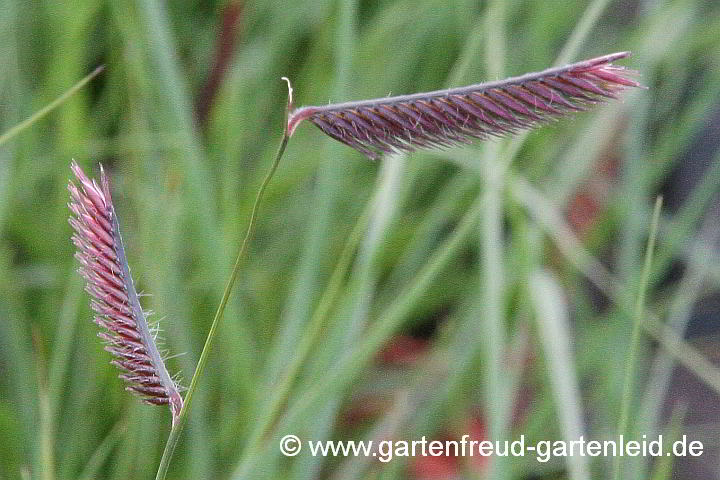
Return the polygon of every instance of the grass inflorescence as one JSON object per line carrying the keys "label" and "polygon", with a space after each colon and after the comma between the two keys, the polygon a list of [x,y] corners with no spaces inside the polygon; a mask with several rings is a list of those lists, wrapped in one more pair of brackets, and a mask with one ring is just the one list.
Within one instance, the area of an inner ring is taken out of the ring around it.
{"label": "grass inflorescence", "polygon": [[291,134],[302,120],[308,120],[334,139],[346,144],[373,160],[386,153],[413,151],[419,149],[448,147],[469,142],[473,139],[485,140],[494,137],[502,137],[544,124],[573,112],[582,111],[588,107],[617,97],[618,92],[641,85],[630,78],[634,72],[611,62],[628,56],[630,52],[619,52],[556,68],[499,81],[430,92],[321,106],[309,106],[293,111],[288,121],[288,129]]}
{"label": "grass inflorescence", "polygon": [[75,232],[71,239],[77,248],[76,257],[81,266],[79,271],[86,281],[86,290],[93,298],[90,306],[96,314],[94,322],[105,329],[97,335],[107,343],[105,349],[116,357],[111,363],[126,372],[119,376],[129,384],[126,389],[138,395],[148,404],[169,405],[174,423],[183,406],[183,400],[174,381],[169,374],[156,344],[156,333],[148,324],[146,312],[142,309],[131,275],[120,231],[118,219],[112,202],[109,180],[101,168],[100,184],[89,178],[74,161],[71,167],[80,187],[71,181],[68,186],[71,199],[69,207],[73,214],[69,221]]}

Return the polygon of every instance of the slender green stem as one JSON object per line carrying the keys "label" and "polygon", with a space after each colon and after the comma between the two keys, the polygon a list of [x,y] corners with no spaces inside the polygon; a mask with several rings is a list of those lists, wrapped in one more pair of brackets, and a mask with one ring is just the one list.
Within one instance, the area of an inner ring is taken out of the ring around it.
{"label": "slender green stem", "polygon": [[21,132],[46,115],[59,106],[72,96],[104,70],[104,66],[100,66],[77,83],[53,101],[23,121],[7,130],[4,134],[0,135],[0,145],[2,145]]}
{"label": "slender green stem", "polygon": [[246,233],[240,248],[230,277],[227,283],[221,300],[212,323],[186,396],[184,405],[171,430],[156,476],[156,480],[165,480],[169,465],[183,429],[186,422],[198,381],[204,370],[217,330],[220,321],[222,317],[242,263],[255,230],[260,205],[265,191],[279,164],[288,142],[289,137],[286,129],[273,162],[258,191],[252,210],[250,219]]}
{"label": "slender green stem", "polygon": [[[634,381],[635,367],[638,362],[641,335],[643,322],[645,300],[652,264],[652,259],[655,245],[662,202],[662,197],[658,197],[655,204],[643,268],[640,279],[636,301],[633,329],[628,357],[625,370],[623,394],[618,429],[618,435],[627,435],[630,411],[634,389]],[[613,479],[618,480],[622,477],[622,456],[618,455],[614,458]]]}

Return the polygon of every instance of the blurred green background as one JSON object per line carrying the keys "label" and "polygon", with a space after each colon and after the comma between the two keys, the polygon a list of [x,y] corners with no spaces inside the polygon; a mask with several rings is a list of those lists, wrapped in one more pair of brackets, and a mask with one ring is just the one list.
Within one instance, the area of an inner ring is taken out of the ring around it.
{"label": "blurred green background", "polygon": [[[232,297],[168,478],[349,479],[560,479],[611,478],[612,458],[575,458],[540,463],[532,458],[397,458],[387,464],[363,457],[313,458],[306,449],[293,459],[280,456],[277,441],[290,432],[304,439],[457,439],[468,433],[475,439],[609,439],[618,432],[624,391],[630,393],[628,434],[702,440],[706,453],[695,459],[623,459],[623,479],[718,478],[720,370],[716,369],[720,275],[717,195],[720,183],[720,3],[700,0],[574,1],[321,0],[309,1],[112,1],[34,2],[3,0],[0,13],[0,132],[4,132],[45,106],[102,63],[107,70],[49,115],[0,144],[0,479],[153,478],[171,425],[168,409],[146,406],[128,394],[97,337],[69,239],[67,182],[72,157],[96,177],[100,161],[108,170],[134,279],[163,334],[171,372],[181,371],[188,386],[248,219],[254,196],[281,137],[286,91],[281,75],[292,78],[297,106],[438,89],[503,78],[616,51],[631,50],[634,56],[619,63],[638,70],[648,90],[631,91],[620,100],[517,138],[442,151],[390,157],[373,163],[306,124],[297,130],[263,204],[256,237]],[[634,314],[655,196],[665,194],[644,316]],[[637,320],[644,336],[631,359],[631,333]],[[271,433],[257,437],[264,421]],[[631,391],[623,377],[630,367]]]}

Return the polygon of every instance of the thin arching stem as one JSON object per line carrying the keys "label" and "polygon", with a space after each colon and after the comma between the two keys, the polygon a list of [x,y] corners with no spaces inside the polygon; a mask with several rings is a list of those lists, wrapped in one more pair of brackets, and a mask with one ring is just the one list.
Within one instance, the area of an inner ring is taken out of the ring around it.
{"label": "thin arching stem", "polygon": [[[184,405],[169,435],[157,473],[156,480],[164,480],[166,476],[172,457],[179,440],[187,419],[197,385],[206,365],[217,331],[220,322],[234,286],[242,263],[245,257],[257,223],[259,208],[266,189],[270,181],[276,172],[289,140],[289,135],[286,127],[273,162],[260,187],[255,199],[246,233],[237,255],[234,266],[213,320],[196,368],[186,395]],[[288,81],[289,93],[288,109],[286,111],[286,117],[292,103],[292,90]]]}
{"label": "thin arching stem", "polygon": [[61,105],[97,76],[104,71],[105,66],[101,65],[54,100],[33,114],[29,117],[0,135],[0,145],[4,144],[12,138],[26,129],[55,109]]}

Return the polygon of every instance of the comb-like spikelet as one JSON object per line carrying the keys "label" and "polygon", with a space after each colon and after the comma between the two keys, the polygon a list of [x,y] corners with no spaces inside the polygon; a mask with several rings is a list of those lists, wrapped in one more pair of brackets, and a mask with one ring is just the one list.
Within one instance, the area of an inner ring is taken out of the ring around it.
{"label": "comb-like spikelet", "polygon": [[79,189],[71,180],[68,186],[71,200],[68,205],[73,214],[69,221],[74,231],[72,240],[78,250],[75,255],[81,266],[78,272],[87,280],[86,291],[93,297],[91,307],[97,315],[93,321],[105,329],[97,335],[108,343],[104,348],[116,357],[111,363],[126,372],[119,376],[129,384],[126,389],[140,396],[146,403],[170,406],[174,423],[183,405],[183,400],[175,383],[169,375],[141,306],[132,280],[111,197],[108,178],[101,168],[101,185],[89,179],[78,165],[73,161],[71,168],[79,183]]}
{"label": "comb-like spikelet", "polygon": [[573,112],[585,110],[588,106],[616,98],[618,93],[630,87],[639,87],[638,83],[628,78],[633,71],[611,64],[615,60],[627,57],[630,52],[620,52],[564,66],[505,80],[431,92],[361,101],[299,108],[289,115],[287,129],[291,136],[301,120],[309,120],[329,136],[357,150],[373,160],[384,153],[413,151],[417,149],[445,147],[491,137],[501,137],[538,126]]}

